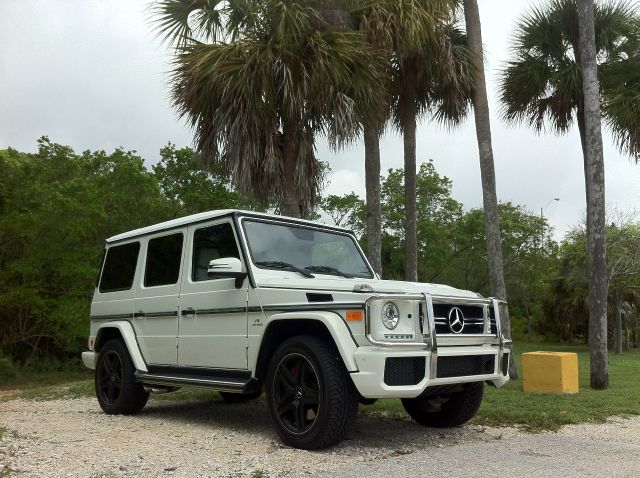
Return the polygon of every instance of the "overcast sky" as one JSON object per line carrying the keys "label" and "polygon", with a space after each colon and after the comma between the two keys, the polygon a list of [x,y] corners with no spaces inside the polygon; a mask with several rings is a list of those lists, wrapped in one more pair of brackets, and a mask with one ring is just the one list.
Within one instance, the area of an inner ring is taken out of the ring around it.
{"label": "overcast sky", "polygon": [[[192,134],[171,108],[168,98],[167,76],[169,52],[154,36],[148,23],[147,0],[0,0],[0,148],[11,147],[24,151],[35,151],[37,137],[48,135],[52,141],[69,145],[79,151],[87,149],[135,149],[151,164],[159,160],[159,149],[169,141],[179,146],[192,146]],[[509,126],[499,119],[496,82],[498,70],[508,57],[508,43],[515,20],[535,2],[527,0],[479,0],[484,40],[499,200],[517,203],[539,214],[540,208],[548,204],[544,212],[556,230],[556,237],[581,220],[585,212],[584,184],[579,137],[576,128],[563,137],[552,134],[537,135],[530,128]],[[472,117],[452,132],[427,121],[420,122],[417,137],[417,162],[433,160],[438,171],[453,180],[453,196],[468,208],[482,206],[481,186],[474,126]],[[625,211],[634,211],[640,203],[640,168],[616,151],[609,134],[604,132],[607,206]],[[337,153],[330,152],[325,142],[319,142],[318,157],[329,162],[333,172],[327,192],[341,194],[353,191],[364,197],[363,147],[360,143]],[[382,170],[402,167],[402,138],[390,131],[383,139],[381,146]],[[561,201],[548,203],[557,196]]]}

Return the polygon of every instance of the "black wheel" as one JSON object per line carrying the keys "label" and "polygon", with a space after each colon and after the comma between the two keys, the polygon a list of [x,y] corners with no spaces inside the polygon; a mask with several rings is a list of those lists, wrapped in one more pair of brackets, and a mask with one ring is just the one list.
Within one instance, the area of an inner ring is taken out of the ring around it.
{"label": "black wheel", "polygon": [[278,434],[285,444],[301,449],[316,449],[334,445],[342,439],[357,411],[358,402],[356,390],[340,357],[335,348],[316,338],[307,336],[297,336],[283,342],[272,357],[267,374],[266,388],[268,408]]}
{"label": "black wheel", "polygon": [[471,419],[479,409],[483,395],[483,382],[465,383],[462,390],[438,396],[420,397],[409,399],[402,399],[402,403],[405,409],[412,418],[421,425],[438,428],[454,427],[462,425]]}
{"label": "black wheel", "polygon": [[150,393],[144,391],[144,387],[135,381],[135,368],[128,352],[122,341],[118,339],[111,339],[104,344],[98,356],[95,373],[95,388],[98,401],[103,411],[108,414],[135,414],[145,406]]}
{"label": "black wheel", "polygon": [[226,403],[243,403],[257,399],[262,393],[260,390],[256,392],[248,393],[249,394],[226,392],[219,392],[220,395]]}

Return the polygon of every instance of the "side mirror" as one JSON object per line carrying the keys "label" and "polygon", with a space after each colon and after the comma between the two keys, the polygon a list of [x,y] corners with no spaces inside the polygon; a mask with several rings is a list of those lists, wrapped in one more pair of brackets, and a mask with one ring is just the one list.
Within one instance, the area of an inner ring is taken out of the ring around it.
{"label": "side mirror", "polygon": [[238,288],[242,287],[244,280],[247,276],[247,272],[242,272],[242,264],[239,259],[232,257],[225,257],[227,258],[222,258],[211,260],[208,267],[208,277],[213,279],[220,278],[235,278],[235,287]]}

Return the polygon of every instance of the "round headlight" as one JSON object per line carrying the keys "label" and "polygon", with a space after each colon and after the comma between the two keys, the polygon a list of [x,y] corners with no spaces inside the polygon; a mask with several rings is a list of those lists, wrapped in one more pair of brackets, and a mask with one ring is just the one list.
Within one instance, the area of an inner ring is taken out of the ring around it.
{"label": "round headlight", "polygon": [[388,302],[383,305],[381,312],[383,326],[384,325],[387,329],[392,330],[396,328],[398,324],[399,320],[399,313],[398,309],[393,302]]}

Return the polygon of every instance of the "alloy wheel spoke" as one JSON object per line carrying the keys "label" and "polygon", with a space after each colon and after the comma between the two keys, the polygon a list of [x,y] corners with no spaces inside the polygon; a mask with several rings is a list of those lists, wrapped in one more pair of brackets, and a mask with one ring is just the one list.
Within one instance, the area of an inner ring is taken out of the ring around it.
{"label": "alloy wheel spoke", "polygon": [[285,364],[281,364],[278,369],[278,377],[280,382],[284,388],[292,392],[295,390],[296,384],[296,380],[294,376]]}
{"label": "alloy wheel spoke", "polygon": [[306,420],[306,413],[304,405],[301,400],[299,400],[294,404],[295,422],[297,430],[301,432],[305,430]]}
{"label": "alloy wheel spoke", "polygon": [[114,387],[114,383],[110,381],[108,384],[107,398],[109,403],[113,403]]}
{"label": "alloy wheel spoke", "polygon": [[277,406],[277,413],[281,416],[291,409],[293,404],[293,397],[289,395],[281,400],[280,401]]}
{"label": "alloy wheel spoke", "polygon": [[304,402],[304,403],[312,405],[318,404],[319,402],[319,391],[311,387],[303,385],[303,389],[304,395],[303,394]]}
{"label": "alloy wheel spoke", "polygon": [[103,368],[106,373],[106,374],[110,375],[112,372],[112,365],[110,362],[110,357],[111,356],[107,355],[104,360],[103,363]]}

